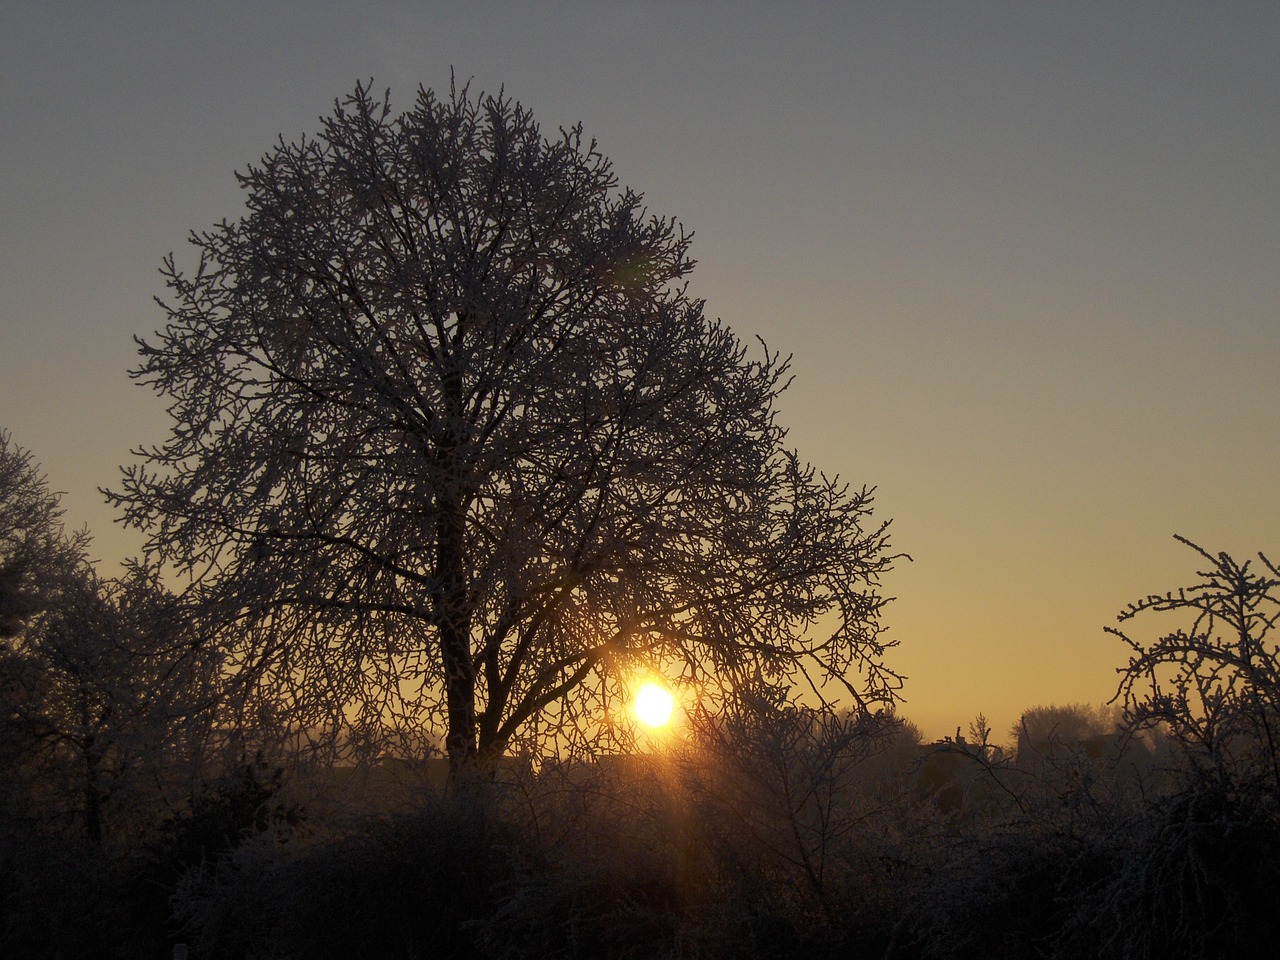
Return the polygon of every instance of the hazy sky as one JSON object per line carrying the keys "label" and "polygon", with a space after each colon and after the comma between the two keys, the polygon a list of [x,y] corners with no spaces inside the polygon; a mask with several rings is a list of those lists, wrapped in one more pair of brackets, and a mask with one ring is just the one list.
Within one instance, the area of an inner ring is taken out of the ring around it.
{"label": "hazy sky", "polygon": [[315,131],[335,99],[369,77],[406,108],[417,85],[447,88],[451,70],[478,89],[505,87],[549,130],[581,120],[626,182],[696,233],[693,291],[741,334],[793,355],[796,380],[781,409],[794,446],[823,471],[877,487],[880,513],[894,518],[895,546],[915,557],[887,582],[896,666],[910,675],[904,712],[936,737],[985,712],[1000,735],[1031,705],[1108,699],[1125,650],[1101,631],[1127,601],[1188,581],[1196,565],[1175,531],[1213,550],[1280,553],[1280,323],[1280,3],[737,3],[658,2],[144,3],[43,1],[0,10],[0,424],[43,463],[74,524],[88,523],[101,558],[112,565],[141,542],[118,526],[95,488],[114,483],[133,446],[161,440],[168,423],[159,399],[128,381],[134,336],[160,325],[158,264],[172,250],[183,260],[186,234],[242,212],[233,174],[284,137]]}

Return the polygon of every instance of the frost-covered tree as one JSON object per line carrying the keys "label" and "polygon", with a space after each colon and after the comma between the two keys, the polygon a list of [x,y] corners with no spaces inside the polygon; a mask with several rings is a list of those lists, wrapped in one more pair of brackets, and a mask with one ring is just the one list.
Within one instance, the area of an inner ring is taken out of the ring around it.
{"label": "frost-covered tree", "polygon": [[1193,584],[1162,595],[1152,595],[1127,607],[1117,618],[1123,624],[1141,617],[1144,622],[1162,622],[1167,629],[1151,638],[1138,637],[1113,626],[1105,629],[1125,642],[1132,653],[1122,670],[1117,698],[1123,705],[1127,722],[1138,727],[1157,727],[1172,737],[1196,769],[1220,782],[1264,785],[1273,797],[1280,797],[1280,649],[1275,632],[1280,620],[1280,567],[1261,552],[1255,560],[1238,561],[1225,552],[1213,554],[1181,536],[1176,538],[1197,553],[1204,563]]}
{"label": "frost-covered tree", "polygon": [[0,642],[17,635],[24,625],[55,601],[57,592],[69,572],[83,564],[88,535],[86,531],[65,531],[58,494],[52,491],[30,452],[18,446],[7,431],[0,429]]}
{"label": "frost-covered tree", "polygon": [[149,536],[149,550],[192,576],[192,595],[213,612],[234,677],[270,693],[300,730],[373,734],[391,727],[444,730],[453,767],[508,750],[605,736],[616,701],[633,669],[666,669],[710,696],[741,679],[839,681],[867,708],[891,698],[897,678],[884,667],[877,581],[890,562],[884,523],[870,522],[870,493],[821,476],[786,449],[774,406],[788,379],[786,358],[750,350],[685,291],[691,239],[674,220],[651,216],[578,127],[545,138],[527,110],[506,97],[420,91],[406,114],[360,85],[323,120],[320,135],[278,145],[240,176],[248,213],[191,237],[200,259],[191,271],[165,261],[167,327],[144,342],[135,377],[168,399],[173,431],[110,495]]}
{"label": "frost-covered tree", "polygon": [[42,820],[75,819],[90,846],[102,844],[110,807],[139,806],[138,796],[120,797],[136,787],[158,795],[157,787],[194,762],[210,691],[208,661],[187,655],[184,622],[176,600],[146,566],[130,564],[124,577],[101,578],[87,560],[88,532],[65,532],[59,495],[52,491],[33,458],[0,431],[0,621],[0,765],[6,772],[0,794],[4,816]]}

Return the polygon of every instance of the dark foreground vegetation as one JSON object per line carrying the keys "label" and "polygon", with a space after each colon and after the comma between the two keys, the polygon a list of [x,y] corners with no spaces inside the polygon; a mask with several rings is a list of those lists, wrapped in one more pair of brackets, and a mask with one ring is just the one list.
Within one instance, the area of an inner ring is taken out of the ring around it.
{"label": "dark foreground vegetation", "polygon": [[[966,738],[922,745],[910,724],[886,718],[870,723],[751,700],[732,715],[700,719],[676,741],[648,754],[532,769],[513,762],[444,789],[441,765],[388,761],[364,771],[297,769],[288,778],[252,762],[203,787],[163,817],[116,809],[105,841],[92,847],[75,817],[6,817],[0,842],[3,954],[18,957],[168,957],[179,942],[198,958],[563,957],[843,958],[1262,957],[1280,931],[1273,903],[1280,867],[1275,756],[1256,741],[1234,739],[1212,754],[1166,726],[1141,737],[1115,731],[1106,712],[1076,707],[1028,711],[1011,752]],[[70,765],[42,775],[74,779]]]}

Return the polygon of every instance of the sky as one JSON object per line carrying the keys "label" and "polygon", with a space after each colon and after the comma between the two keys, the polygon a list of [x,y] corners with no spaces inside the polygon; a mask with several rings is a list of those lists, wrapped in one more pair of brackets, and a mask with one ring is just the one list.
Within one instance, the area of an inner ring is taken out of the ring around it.
{"label": "sky", "polygon": [[905,559],[885,581],[892,666],[909,676],[901,712],[937,738],[985,713],[999,739],[1032,706],[1109,700],[1127,652],[1104,628],[1128,602],[1193,581],[1198,557],[1172,539],[1181,533],[1213,552],[1280,555],[1280,322],[1280,5],[1273,3],[697,2],[64,2],[48,0],[0,9],[0,425],[41,463],[73,526],[88,525],[105,570],[141,547],[101,497],[137,446],[161,441],[169,424],[161,401],[126,376],[137,357],[132,339],[161,325],[159,263],[170,250],[190,265],[185,236],[244,210],[234,176],[276,143],[315,131],[336,100],[367,79],[407,109],[418,85],[446,90],[451,77],[519,99],[548,132],[579,122],[654,213],[675,216],[695,234],[692,292],[740,335],[793,356],[794,383],[779,405],[790,445],[825,473],[877,488],[876,503]]}

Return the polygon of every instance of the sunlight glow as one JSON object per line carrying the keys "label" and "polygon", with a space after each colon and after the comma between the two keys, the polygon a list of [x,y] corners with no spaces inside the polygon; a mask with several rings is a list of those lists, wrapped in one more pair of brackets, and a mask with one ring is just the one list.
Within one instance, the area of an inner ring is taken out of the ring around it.
{"label": "sunlight glow", "polygon": [[664,726],[670,722],[674,707],[674,698],[671,692],[658,683],[649,682],[642,685],[636,693],[633,708],[636,717],[645,725],[655,728]]}

